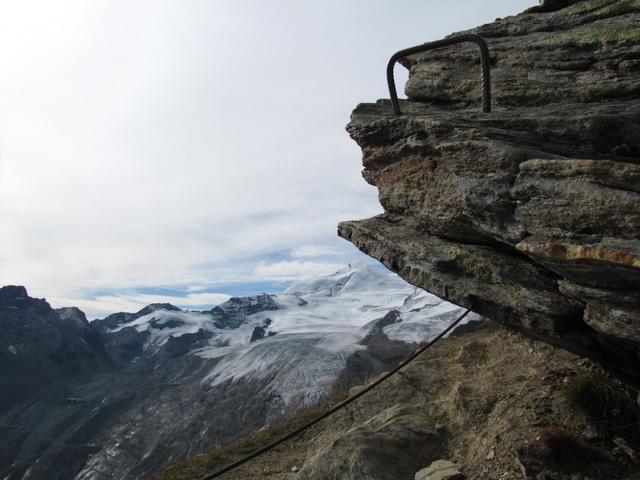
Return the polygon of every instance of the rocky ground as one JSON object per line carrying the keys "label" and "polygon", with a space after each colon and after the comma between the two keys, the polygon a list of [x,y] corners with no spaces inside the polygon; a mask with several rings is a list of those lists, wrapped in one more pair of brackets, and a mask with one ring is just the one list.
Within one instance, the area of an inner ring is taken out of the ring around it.
{"label": "rocky ground", "polygon": [[[639,415],[628,425],[619,425],[613,430],[604,416],[586,413],[575,393],[577,385],[583,385],[586,379],[601,379],[607,387],[629,400],[633,394],[608,377],[594,363],[492,324],[478,331],[448,338],[437,344],[404,370],[342,411],[293,440],[221,478],[242,480],[257,478],[274,479],[414,480],[415,473],[441,458],[453,462],[469,480],[547,479],[563,480],[612,479],[629,480],[640,478],[640,466],[637,455],[640,432]],[[207,463],[206,454],[172,467],[161,480],[195,478],[207,469],[214,469],[242,453],[232,451]]]}

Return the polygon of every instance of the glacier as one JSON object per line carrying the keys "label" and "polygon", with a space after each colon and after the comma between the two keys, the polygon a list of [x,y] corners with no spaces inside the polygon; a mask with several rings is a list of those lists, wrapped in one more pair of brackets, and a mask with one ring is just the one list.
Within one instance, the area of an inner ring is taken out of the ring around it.
{"label": "glacier", "polygon": [[[188,353],[201,358],[218,360],[201,381],[203,388],[211,389],[227,383],[248,382],[268,382],[272,393],[282,400],[284,408],[295,402],[302,405],[311,405],[318,402],[331,391],[337,378],[345,368],[349,357],[357,351],[366,349],[362,342],[375,326],[376,321],[393,311],[398,314],[393,324],[384,326],[382,331],[388,339],[411,343],[419,343],[430,339],[461,313],[462,309],[407,283],[396,275],[365,262],[357,262],[346,266],[332,274],[315,277],[296,283],[280,294],[269,296],[277,308],[260,310],[256,297],[247,297],[247,303],[260,311],[247,315],[236,328],[218,327],[210,312],[193,312],[159,309],[111,329],[109,333],[117,333],[129,328],[149,333],[146,350],[147,354],[157,351],[171,338],[199,332],[207,332],[206,345],[200,345]],[[251,343],[254,328],[262,328],[268,334],[265,338]]]}

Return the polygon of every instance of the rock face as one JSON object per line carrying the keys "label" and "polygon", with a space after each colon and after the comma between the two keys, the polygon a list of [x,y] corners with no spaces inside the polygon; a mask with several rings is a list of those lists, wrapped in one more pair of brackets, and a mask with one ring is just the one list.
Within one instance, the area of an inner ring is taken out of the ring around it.
{"label": "rock face", "polygon": [[364,179],[377,187],[385,213],[372,219],[340,223],[338,233],[413,284],[527,334],[597,360],[635,384],[640,383],[640,33],[640,2],[627,0],[586,0],[567,2],[550,2],[515,17],[502,19],[471,31],[486,38],[491,51],[494,111],[489,114],[480,113],[480,87],[476,47],[452,46],[403,59],[402,63],[411,69],[401,116],[394,115],[388,100],[357,106],[346,129],[363,150]]}
{"label": "rock face", "polygon": [[96,373],[108,371],[113,367],[113,363],[105,351],[97,331],[91,326],[82,312],[75,308],[53,309],[45,300],[28,297],[25,287],[13,286],[0,287],[0,393],[0,416],[12,406],[28,398],[44,386],[66,378],[77,378]]}

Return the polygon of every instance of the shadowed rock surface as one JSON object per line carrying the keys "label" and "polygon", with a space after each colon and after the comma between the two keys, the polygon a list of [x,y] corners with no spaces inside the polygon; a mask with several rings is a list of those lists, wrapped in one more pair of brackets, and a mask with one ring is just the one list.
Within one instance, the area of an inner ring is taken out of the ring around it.
{"label": "shadowed rock surface", "polygon": [[18,286],[7,286],[0,289],[0,415],[4,414],[10,407],[26,399],[45,386],[64,378],[76,378],[108,371],[115,365],[107,354],[97,331],[91,326],[82,312],[76,308],[53,309],[45,300],[29,297],[25,288]]}
{"label": "shadowed rock surface", "polygon": [[340,223],[338,233],[413,284],[527,334],[597,360],[633,383],[640,384],[640,28],[640,3],[636,0],[588,0],[565,2],[546,2],[542,7],[471,30],[487,39],[491,51],[494,113],[480,114],[479,60],[475,46],[448,47],[404,59],[402,63],[411,69],[401,116],[394,116],[389,101],[358,105],[346,130],[363,150],[364,180],[377,187],[385,213],[372,219]]}

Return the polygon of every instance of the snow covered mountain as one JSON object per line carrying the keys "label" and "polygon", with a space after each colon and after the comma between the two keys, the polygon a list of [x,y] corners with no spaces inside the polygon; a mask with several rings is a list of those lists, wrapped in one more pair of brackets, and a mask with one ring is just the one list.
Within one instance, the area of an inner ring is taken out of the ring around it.
{"label": "snow covered mountain", "polygon": [[[27,401],[12,406],[0,419],[1,424],[20,426],[7,437],[13,448],[0,451],[0,464],[12,465],[15,478],[57,478],[89,479],[106,477],[128,479],[144,478],[168,462],[247,436],[297,409],[319,401],[336,389],[348,388],[394,366],[412,350],[411,344],[431,338],[460,313],[460,309],[408,284],[395,275],[364,263],[350,265],[333,274],[306,280],[291,287],[281,294],[234,298],[205,312],[184,311],[170,304],[152,304],[136,313],[118,313],[89,324],[116,367],[90,376],[73,377],[43,388]],[[64,432],[52,439],[51,431]]]}
{"label": "snow covered mountain", "polygon": [[130,338],[138,347],[137,355],[149,357],[173,350],[179,341],[183,346],[181,353],[218,361],[202,381],[204,387],[208,388],[231,382],[271,380],[270,387],[287,404],[295,401],[307,405],[319,401],[330,392],[346,365],[347,359],[357,351],[366,349],[362,342],[376,325],[376,321],[393,311],[398,313],[393,322],[383,327],[381,332],[390,340],[415,343],[428,339],[449,320],[460,314],[460,308],[408,284],[397,276],[365,263],[354,263],[330,275],[315,277],[292,286],[280,295],[263,295],[232,299],[208,312],[184,312],[171,305],[152,305],[104,332],[113,339]]}
{"label": "snow covered mountain", "polygon": [[[409,285],[398,277],[366,264],[356,264],[347,267],[333,274],[296,284],[274,299],[279,308],[272,311],[262,311],[248,316],[245,324],[239,328],[236,335],[230,332],[210,339],[210,345],[192,352],[202,358],[222,358],[203,380],[205,385],[213,386],[245,379],[256,381],[272,378],[271,386],[286,404],[296,401],[305,404],[315,403],[327,395],[346,366],[348,358],[359,350],[367,350],[363,341],[389,312],[399,312],[392,324],[383,327],[382,331],[388,339],[411,343],[425,340],[447,320],[460,313],[460,308]],[[256,328],[264,328],[269,336],[258,343],[248,341]],[[283,364],[289,365],[285,372],[281,369]]]}

